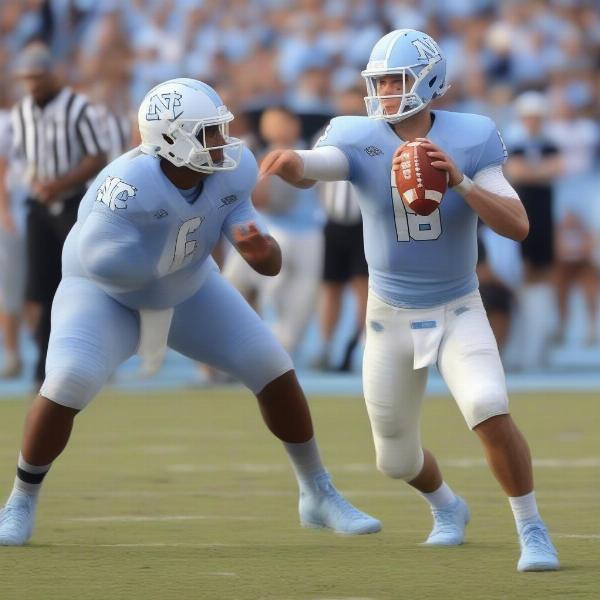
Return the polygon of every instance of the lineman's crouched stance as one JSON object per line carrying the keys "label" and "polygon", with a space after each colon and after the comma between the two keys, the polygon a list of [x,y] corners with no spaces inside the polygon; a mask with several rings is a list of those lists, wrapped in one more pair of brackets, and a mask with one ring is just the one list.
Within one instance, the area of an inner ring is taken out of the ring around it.
{"label": "lineman's crouched stance", "polygon": [[257,172],[254,156],[236,139],[228,136],[228,123],[234,118],[211,87],[191,79],[175,79],[159,85],[146,94],[138,115],[142,145],[109,164],[99,175],[82,200],[77,221],[66,242],[63,257],[63,278],[53,304],[52,330],[44,383],[29,412],[13,490],[0,516],[0,545],[23,545],[33,532],[37,501],[44,476],[68,442],[75,415],[89,403],[119,365],[137,351],[153,369],[159,363],[167,345],[189,357],[233,374],[255,392],[266,425],[285,445],[300,487],[300,522],[307,527],[332,527],[337,533],[358,534],[380,531],[379,521],[357,510],[337,492],[322,464],[313,433],[309,409],[290,360],[273,335],[232,286],[222,278],[209,255],[223,232],[253,269],[265,275],[277,275],[282,259],[278,244],[264,230],[249,200]]}

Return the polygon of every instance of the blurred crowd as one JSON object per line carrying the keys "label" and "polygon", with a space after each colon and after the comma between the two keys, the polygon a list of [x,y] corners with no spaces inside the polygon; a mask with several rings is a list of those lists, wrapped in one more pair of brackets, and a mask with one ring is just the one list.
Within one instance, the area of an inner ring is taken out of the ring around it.
{"label": "blurred crowd", "polygon": [[[63,81],[115,115],[135,117],[137,107],[147,90],[160,81],[185,75],[214,85],[236,117],[232,134],[243,138],[258,155],[279,143],[300,147],[312,144],[319,131],[334,114],[360,113],[364,86],[360,73],[376,40],[392,29],[411,28],[425,30],[438,41],[447,59],[450,89],[434,108],[486,114],[496,121],[511,154],[505,172],[525,201],[533,231],[522,248],[481,228],[480,280],[488,308],[499,341],[513,366],[539,368],[549,360],[548,349],[566,342],[597,349],[600,248],[600,177],[598,173],[600,98],[600,9],[596,0],[229,0],[130,0],[3,0],[0,10],[0,109],[8,110],[22,95],[11,68],[27,43],[39,39],[49,46]],[[297,299],[303,316],[292,325],[279,323],[286,346],[294,352],[310,317],[317,309],[323,257],[322,250],[314,252],[312,268],[290,267],[288,285],[254,292],[257,308],[270,304],[275,316]],[[319,236],[330,215],[323,199],[331,190],[318,190],[312,195],[289,194],[287,205],[272,206],[262,193],[262,208],[277,229]],[[349,338],[355,348],[367,281],[359,269],[335,281],[335,294],[321,288],[321,335],[327,343],[340,313],[339,292],[348,281],[356,293],[357,323]],[[585,324],[573,339],[567,339],[573,289],[577,289]],[[316,358],[318,366],[351,368],[348,357],[335,365],[326,342]],[[285,107],[269,124],[262,117],[266,108]],[[273,133],[273,121],[286,131]],[[320,241],[302,247],[320,248]]]}

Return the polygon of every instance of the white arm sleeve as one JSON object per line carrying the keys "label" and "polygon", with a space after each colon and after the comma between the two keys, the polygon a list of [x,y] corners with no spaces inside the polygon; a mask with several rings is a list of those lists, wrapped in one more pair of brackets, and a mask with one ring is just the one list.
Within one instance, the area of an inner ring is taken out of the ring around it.
{"label": "white arm sleeve", "polygon": [[519,198],[517,193],[504,176],[501,165],[494,165],[485,168],[477,172],[473,178],[473,182],[484,190],[501,196],[513,198]]}
{"label": "white arm sleeve", "polygon": [[336,147],[332,146],[326,146],[308,150],[294,150],[302,158],[304,165],[303,178],[321,181],[334,181],[347,180],[349,173],[349,163],[347,158],[343,151]]}

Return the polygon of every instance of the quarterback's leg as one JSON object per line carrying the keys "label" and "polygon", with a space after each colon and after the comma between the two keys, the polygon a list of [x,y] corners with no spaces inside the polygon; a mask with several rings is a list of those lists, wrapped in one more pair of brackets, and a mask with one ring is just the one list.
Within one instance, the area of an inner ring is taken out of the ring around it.
{"label": "quarterback's leg", "polygon": [[335,490],[322,464],[314,435],[308,405],[296,378],[291,361],[275,337],[234,288],[215,271],[194,296],[176,308],[169,337],[169,346],[187,356],[212,365],[237,377],[256,395],[265,422],[274,435],[282,441],[292,463],[300,489],[300,516],[303,526],[329,527],[340,533],[353,534],[370,533],[380,530],[380,522],[357,510]]}
{"label": "quarterback's leg", "polygon": [[495,339],[478,294],[474,294],[448,306],[446,310],[446,333],[439,350],[438,366],[467,423],[478,435],[484,448],[491,470],[508,496],[514,515],[523,551],[517,568],[522,571],[539,570],[556,570],[559,565],[556,553],[544,524],[539,515],[533,489],[533,479],[530,453],[527,443],[508,413],[508,400],[504,373]]}
{"label": "quarterback's leg", "polygon": [[46,366],[46,377],[39,395],[35,399],[28,413],[14,487],[5,507],[0,512],[0,545],[23,545],[32,535],[38,497],[43,480],[51,465],[67,444],[75,415],[89,403],[119,364],[134,353],[138,342],[138,319],[136,313],[118,304],[86,279],[70,277],[62,281],[55,297],[52,315],[52,330]]}
{"label": "quarterback's leg", "polygon": [[420,415],[427,377],[427,368],[414,369],[414,349],[410,326],[411,319],[420,317],[416,311],[396,308],[385,303],[369,292],[366,323],[366,342],[363,366],[363,381],[366,406],[370,419],[379,470],[390,477],[404,480],[421,493],[430,506],[434,517],[434,528],[425,543],[432,545],[456,545],[463,542],[465,527],[469,519],[468,509],[462,500],[444,482],[435,458],[431,453],[421,448],[420,431]]}

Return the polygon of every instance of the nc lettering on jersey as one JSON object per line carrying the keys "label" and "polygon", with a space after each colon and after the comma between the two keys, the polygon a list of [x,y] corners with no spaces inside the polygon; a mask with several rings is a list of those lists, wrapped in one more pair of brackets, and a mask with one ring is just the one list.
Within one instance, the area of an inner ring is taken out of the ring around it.
{"label": "nc lettering on jersey", "polygon": [[160,94],[155,94],[150,98],[148,110],[146,114],[146,120],[150,121],[163,119],[167,119],[173,121],[182,115],[183,111],[176,112],[179,107],[181,107],[181,101],[182,95],[176,92],[168,92]]}
{"label": "nc lettering on jersey", "polygon": [[126,209],[128,199],[135,196],[137,192],[137,188],[125,182],[118,177],[114,177],[108,176],[97,191],[96,200],[103,203],[113,211],[120,209]]}
{"label": "nc lettering on jersey", "polygon": [[441,57],[440,50],[436,43],[430,38],[423,38],[412,41],[412,43],[415,47],[419,53],[418,60],[422,60],[428,62],[430,58]]}

